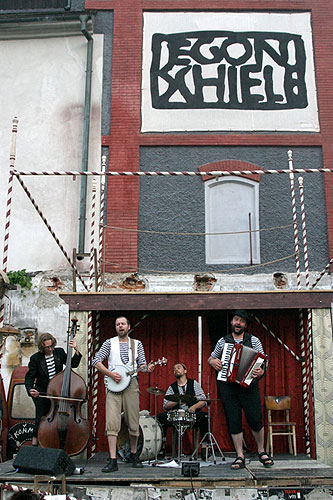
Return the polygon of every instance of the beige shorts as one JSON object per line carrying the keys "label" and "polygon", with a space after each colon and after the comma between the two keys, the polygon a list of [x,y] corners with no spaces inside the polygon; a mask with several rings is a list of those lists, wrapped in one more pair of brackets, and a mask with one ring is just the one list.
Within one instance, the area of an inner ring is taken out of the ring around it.
{"label": "beige shorts", "polygon": [[133,436],[139,436],[139,413],[140,409],[139,406],[139,389],[137,377],[134,377],[129,386],[124,392],[118,394],[107,391],[106,398],[106,434],[112,436],[118,436],[121,428],[121,412],[124,411],[124,416],[128,429],[129,434]]}

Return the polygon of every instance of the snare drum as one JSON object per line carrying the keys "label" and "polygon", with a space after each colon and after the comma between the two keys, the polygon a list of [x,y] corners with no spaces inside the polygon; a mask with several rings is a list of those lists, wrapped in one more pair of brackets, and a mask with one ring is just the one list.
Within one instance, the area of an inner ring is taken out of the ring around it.
{"label": "snare drum", "polygon": [[196,417],[195,413],[190,412],[187,410],[183,409],[180,409],[176,410],[172,410],[168,412],[167,417],[168,421],[174,425],[179,424],[183,425],[192,426],[195,422],[196,421]]}
{"label": "snare drum", "polygon": [[[137,449],[139,458],[141,461],[152,460],[160,452],[162,445],[162,430],[158,421],[155,422],[155,419],[148,414],[142,414],[146,411],[141,411],[139,420],[140,430],[140,435],[138,439]],[[122,423],[121,430],[118,436],[118,452],[123,459],[127,460],[130,453],[130,449],[127,426],[124,419],[122,419]]]}

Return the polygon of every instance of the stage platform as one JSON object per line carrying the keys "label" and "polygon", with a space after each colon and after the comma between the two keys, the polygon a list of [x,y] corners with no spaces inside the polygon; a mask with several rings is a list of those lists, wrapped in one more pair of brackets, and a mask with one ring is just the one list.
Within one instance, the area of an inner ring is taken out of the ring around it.
{"label": "stage platform", "polygon": [[[152,498],[172,498],[170,491],[200,491],[200,498],[206,498],[206,494],[201,492],[214,491],[221,491],[217,498],[233,498],[233,491],[249,491],[249,498],[275,498],[268,494],[269,490],[276,495],[276,490],[294,491],[295,487],[300,491],[311,491],[317,489],[327,492],[333,491],[333,468],[303,455],[295,457],[288,455],[278,455],[274,457],[275,465],[271,468],[265,468],[258,460],[257,455],[246,454],[246,468],[238,470],[233,470],[229,467],[234,459],[234,454],[226,454],[224,462],[221,457],[217,457],[215,465],[211,457],[206,461],[198,460],[199,466],[199,475],[195,477],[187,477],[182,474],[182,468],[176,462],[174,467],[169,467],[171,460],[160,460],[157,464],[153,461],[144,463],[144,468],[132,468],[130,464],[118,460],[119,471],[111,473],[103,473],[101,470],[107,459],[107,453],[98,453],[89,459],[87,463],[77,462],[74,456],[72,459],[77,468],[84,468],[83,474],[73,474],[66,477],[66,492],[78,498],[103,498],[105,493],[105,498],[109,498],[110,488],[114,491],[112,498],[117,498],[116,491],[130,488],[134,494],[128,498],[137,498],[135,493],[144,489],[151,491],[168,491],[168,495],[152,496]],[[0,482],[8,484],[33,488],[35,475],[14,471],[12,460],[0,464]],[[183,457],[182,462],[190,462],[189,457]],[[299,494],[293,498],[308,498]],[[180,498],[184,498],[183,492]]]}

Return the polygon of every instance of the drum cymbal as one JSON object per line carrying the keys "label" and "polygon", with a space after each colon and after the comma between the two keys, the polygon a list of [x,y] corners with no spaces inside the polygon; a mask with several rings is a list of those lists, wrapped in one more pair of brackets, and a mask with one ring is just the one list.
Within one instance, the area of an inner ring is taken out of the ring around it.
{"label": "drum cymbal", "polygon": [[148,389],[147,387],[147,392],[151,393],[152,394],[160,396],[165,394],[165,392],[164,390],[157,387],[149,387]]}
{"label": "drum cymbal", "polygon": [[179,403],[183,403],[192,405],[195,401],[195,397],[190,395],[172,394],[173,395],[169,395],[165,396],[165,399],[168,401]]}

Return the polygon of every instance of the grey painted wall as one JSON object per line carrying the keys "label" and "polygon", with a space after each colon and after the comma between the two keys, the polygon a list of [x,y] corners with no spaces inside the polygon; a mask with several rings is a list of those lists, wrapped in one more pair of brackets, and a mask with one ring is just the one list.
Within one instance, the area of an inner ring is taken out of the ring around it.
{"label": "grey painted wall", "polygon": [[[171,232],[205,232],[204,183],[199,177],[140,177],[139,230]],[[252,274],[278,271],[283,272],[295,272],[295,259],[291,258],[285,261],[245,270],[246,265],[205,265],[205,236],[180,236],[139,233],[139,270],[173,271],[182,272],[218,271],[239,268],[241,272]],[[255,164],[264,170],[271,169],[288,169],[287,147],[141,147],[140,167],[141,171],[196,171],[199,166],[212,162],[228,160],[239,160]],[[328,254],[325,197],[323,182],[323,174],[303,174],[309,262],[310,270],[322,271],[329,259]],[[290,181],[288,174],[263,175],[260,184],[260,229],[293,224]],[[285,229],[261,232],[261,263],[267,263],[294,253],[294,233],[293,226]],[[299,147],[293,149],[294,168],[322,168],[321,148]],[[298,174],[295,178],[297,207],[299,218],[298,228],[299,232],[301,270],[304,270],[303,257],[302,232],[300,214]]]}

